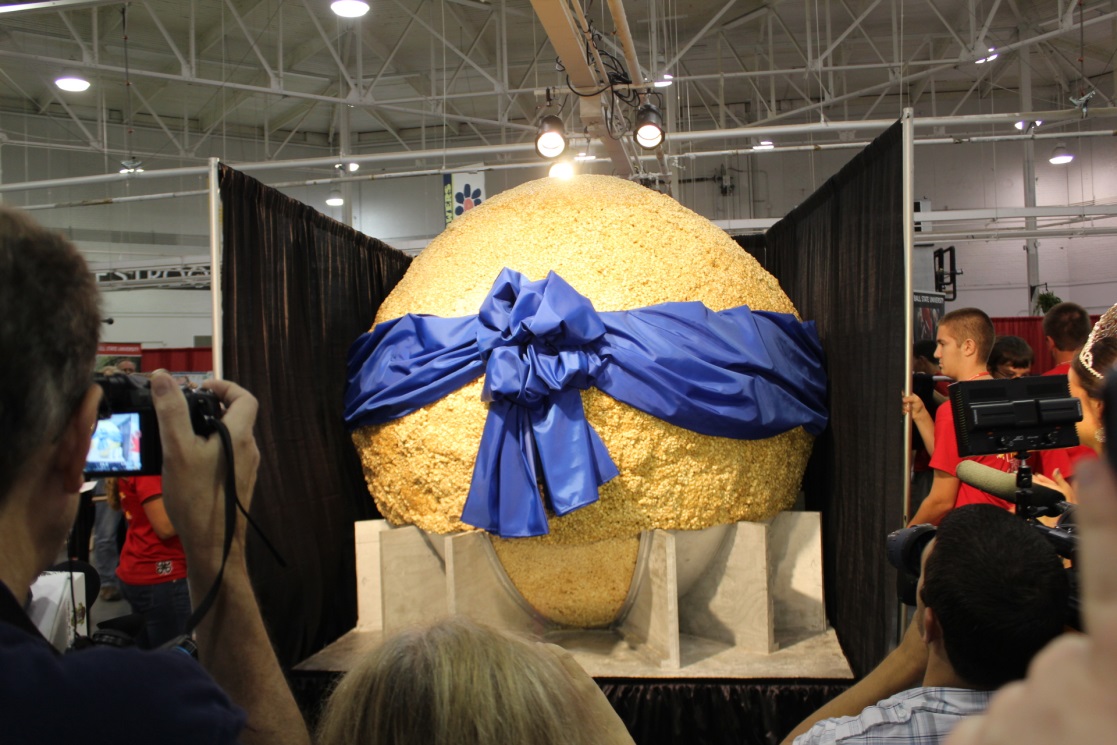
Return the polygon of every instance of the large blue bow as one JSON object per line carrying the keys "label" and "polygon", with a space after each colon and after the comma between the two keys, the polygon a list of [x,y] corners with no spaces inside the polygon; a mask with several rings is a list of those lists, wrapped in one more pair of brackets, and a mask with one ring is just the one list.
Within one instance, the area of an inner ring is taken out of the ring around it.
{"label": "large blue bow", "polygon": [[430,404],[484,373],[483,399],[490,403],[462,521],[508,538],[547,534],[546,516],[538,487],[540,467],[552,509],[558,516],[598,500],[598,487],[618,474],[601,439],[585,419],[579,391],[594,386],[614,398],[671,423],[700,433],[743,439],[763,439],[800,426],[817,435],[826,426],[826,385],[820,345],[812,323],[801,323],[789,314],[754,312],[743,306],[715,313],[700,303],[668,303],[637,310],[599,313],[556,273],[534,283],[513,270],[503,269],[476,316],[452,319],[410,314],[379,325],[356,341],[350,351],[345,420],[350,428],[387,422]]}

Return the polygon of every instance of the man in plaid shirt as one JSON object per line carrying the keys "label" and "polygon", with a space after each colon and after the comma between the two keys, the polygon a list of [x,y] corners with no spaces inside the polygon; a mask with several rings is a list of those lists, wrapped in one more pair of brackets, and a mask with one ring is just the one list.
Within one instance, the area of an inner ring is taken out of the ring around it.
{"label": "man in plaid shirt", "polygon": [[900,645],[865,678],[803,721],[783,742],[797,745],[852,744],[925,745],[939,744],[962,718],[984,711],[993,692],[1006,683],[1023,678],[1033,656],[1063,630],[1069,603],[1069,586],[1062,560],[1041,533],[1013,514],[992,505],[968,505],[949,512],[922,554],[915,615]]}

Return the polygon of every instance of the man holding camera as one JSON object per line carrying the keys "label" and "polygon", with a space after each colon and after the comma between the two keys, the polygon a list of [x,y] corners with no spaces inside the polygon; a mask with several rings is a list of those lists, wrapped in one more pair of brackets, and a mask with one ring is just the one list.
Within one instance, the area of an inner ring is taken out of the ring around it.
{"label": "man holding camera", "polygon": [[916,613],[900,645],[861,681],[807,718],[783,742],[799,745],[834,743],[861,745],[876,743],[931,745],[941,742],[961,719],[985,710],[993,691],[1011,681],[1023,678],[1032,657],[1063,630],[1069,603],[1069,583],[1060,557],[1039,531],[1019,517],[991,505],[971,505],[951,511],[921,553],[916,599]]}
{"label": "man holding camera", "polygon": [[[6,743],[59,742],[308,743],[308,734],[267,638],[245,566],[243,517],[239,517],[215,601],[196,629],[200,664],[179,651],[145,651],[97,647],[58,656],[24,613],[31,583],[53,562],[72,525],[102,389],[90,382],[101,322],[98,290],[84,260],[64,238],[41,228],[23,214],[0,208],[0,411],[0,702]],[[167,374],[157,373],[150,383],[164,451],[163,490],[166,509],[181,538],[189,564],[188,581],[194,603],[205,596],[221,572],[224,529],[224,461],[217,436],[199,437],[193,430],[184,396]],[[232,438],[237,491],[247,511],[260,458],[252,432],[256,411],[256,399],[235,384],[216,380],[209,385],[227,408],[223,420]],[[97,729],[106,710],[126,706],[128,717],[114,717],[111,729]]]}

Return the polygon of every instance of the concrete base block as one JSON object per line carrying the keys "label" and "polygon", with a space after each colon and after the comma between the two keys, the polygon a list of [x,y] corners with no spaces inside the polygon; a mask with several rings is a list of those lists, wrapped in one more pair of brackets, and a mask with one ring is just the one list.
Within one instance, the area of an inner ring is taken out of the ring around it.
{"label": "concrete base block", "polygon": [[717,526],[701,531],[651,531],[642,535],[637,568],[628,599],[613,628],[601,630],[570,629],[543,618],[525,602],[505,575],[487,534],[474,532],[446,535],[427,534],[412,526],[394,528],[379,520],[357,523],[358,625],[353,632],[300,665],[299,669],[347,669],[347,660],[395,631],[457,613],[518,635],[566,646],[591,675],[625,677],[782,677],[849,678],[853,675],[826,621],[823,599],[820,519],[817,513],[785,512],[770,521]]}

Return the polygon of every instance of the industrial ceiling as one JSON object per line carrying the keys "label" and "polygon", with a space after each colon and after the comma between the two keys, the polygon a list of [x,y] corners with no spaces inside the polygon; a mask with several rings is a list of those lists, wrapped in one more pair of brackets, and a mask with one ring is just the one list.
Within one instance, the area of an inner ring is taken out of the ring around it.
{"label": "industrial ceiling", "polygon": [[[629,137],[636,103],[647,100],[661,107],[668,135],[661,152],[673,156],[727,144],[686,134],[732,131],[735,148],[759,144],[740,130],[760,125],[857,121],[866,118],[896,118],[906,105],[923,115],[945,117],[964,112],[1043,110],[1114,106],[1117,3],[1023,0],[655,0],[650,2],[531,0],[373,0],[370,13],[354,21],[334,15],[327,0],[136,0],[130,3],[60,0],[0,5],[0,145],[101,153],[107,161],[139,160],[162,167],[200,165],[210,156],[256,161],[396,152],[404,169],[408,152],[485,153],[484,161],[538,158],[530,147],[542,115],[558,114],[572,137],[598,142],[621,176],[659,167],[654,160],[639,160]],[[53,82],[64,69],[83,71],[93,85],[83,93],[66,93]],[[826,134],[811,133],[810,142],[826,141]],[[835,129],[831,141],[850,137]],[[672,86],[653,87],[670,75]]]}

